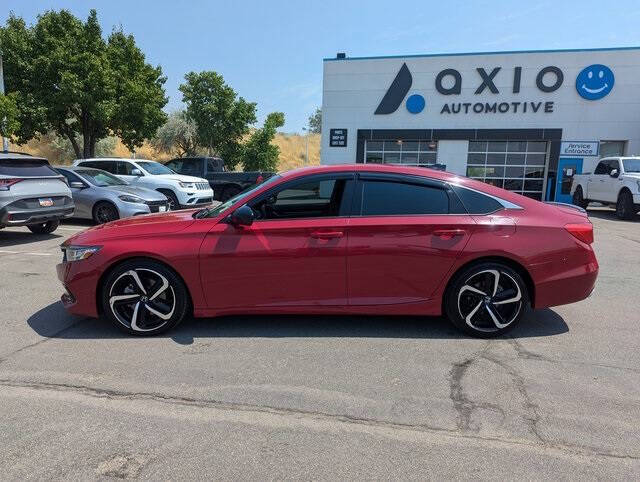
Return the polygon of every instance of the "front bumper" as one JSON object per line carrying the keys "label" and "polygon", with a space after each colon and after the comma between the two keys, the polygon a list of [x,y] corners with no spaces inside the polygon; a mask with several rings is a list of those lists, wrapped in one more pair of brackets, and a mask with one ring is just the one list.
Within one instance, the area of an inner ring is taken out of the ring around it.
{"label": "front bumper", "polygon": [[640,208],[640,193],[633,195],[633,201],[636,206]]}
{"label": "front bumper", "polygon": [[96,291],[100,273],[96,266],[91,262],[91,258],[86,260],[73,262],[61,262],[56,266],[57,276],[66,290],[61,297],[61,301],[66,310],[73,314],[82,316],[95,317],[99,317],[97,306]]}
{"label": "front bumper", "polygon": [[75,208],[73,200],[60,206],[42,207],[36,208],[28,207],[26,208],[17,206],[13,203],[0,209],[0,226],[23,226],[44,223],[50,221],[58,220],[72,216]]}
{"label": "front bumper", "polygon": [[197,190],[193,190],[185,191],[178,193],[178,202],[181,208],[191,208],[198,207],[210,204],[213,200],[213,190],[211,189]]}

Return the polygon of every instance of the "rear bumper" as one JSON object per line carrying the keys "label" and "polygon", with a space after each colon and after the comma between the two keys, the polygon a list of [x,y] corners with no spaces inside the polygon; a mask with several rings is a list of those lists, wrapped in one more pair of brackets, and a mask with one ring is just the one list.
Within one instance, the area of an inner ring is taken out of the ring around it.
{"label": "rear bumper", "polygon": [[565,271],[560,275],[536,284],[535,301],[535,308],[543,308],[573,303],[583,300],[590,296],[594,289],[599,270],[599,266],[594,253],[591,249],[587,262],[570,270]]}
{"label": "rear bumper", "polygon": [[0,209],[0,226],[23,226],[57,220],[73,216],[74,206],[72,201],[71,204],[66,204],[62,207],[55,206],[36,209],[24,209],[16,208],[11,205],[6,206]]}

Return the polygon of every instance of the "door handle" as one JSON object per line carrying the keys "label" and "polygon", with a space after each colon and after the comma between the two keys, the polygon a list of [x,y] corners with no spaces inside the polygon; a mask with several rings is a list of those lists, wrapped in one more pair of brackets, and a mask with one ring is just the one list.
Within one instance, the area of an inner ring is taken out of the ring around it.
{"label": "door handle", "polygon": [[466,231],[462,229],[440,229],[435,231],[434,230],[433,235],[439,237],[443,239],[450,239],[457,236],[461,236],[467,233],[466,232]]}
{"label": "door handle", "polygon": [[310,234],[311,238],[318,239],[330,239],[339,238],[343,237],[343,232],[341,231],[315,231]]}

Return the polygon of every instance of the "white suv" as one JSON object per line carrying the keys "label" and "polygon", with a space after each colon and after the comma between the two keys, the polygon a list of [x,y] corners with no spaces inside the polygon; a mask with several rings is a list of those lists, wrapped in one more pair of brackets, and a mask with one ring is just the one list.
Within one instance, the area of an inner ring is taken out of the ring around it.
{"label": "white suv", "polygon": [[206,179],[178,174],[162,164],[155,161],[140,159],[102,158],[93,158],[91,159],[81,159],[74,161],[74,166],[90,167],[105,170],[133,184],[157,190],[166,196],[169,202],[169,209],[189,208],[211,203],[213,199],[213,191]]}

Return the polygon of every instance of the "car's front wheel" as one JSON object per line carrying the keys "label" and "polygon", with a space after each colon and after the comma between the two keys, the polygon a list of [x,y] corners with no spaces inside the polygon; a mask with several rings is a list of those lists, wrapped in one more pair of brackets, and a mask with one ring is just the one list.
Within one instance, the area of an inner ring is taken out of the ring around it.
{"label": "car's front wheel", "polygon": [[513,269],[503,264],[490,262],[477,264],[464,270],[455,277],[445,295],[444,305],[447,316],[456,327],[475,337],[487,338],[501,335],[514,328],[521,319],[529,303],[529,298],[527,288],[521,276]]}
{"label": "car's front wheel", "polygon": [[175,327],[186,317],[189,307],[189,298],[187,290],[181,279],[169,267],[151,260],[139,259],[125,262],[110,272],[102,286],[102,303],[103,313],[120,329],[133,335],[155,335]]}
{"label": "car's front wheel", "polygon": [[53,221],[50,221],[43,223],[29,225],[27,226],[30,231],[35,234],[50,234],[54,232],[58,227],[60,223],[58,219]]}

